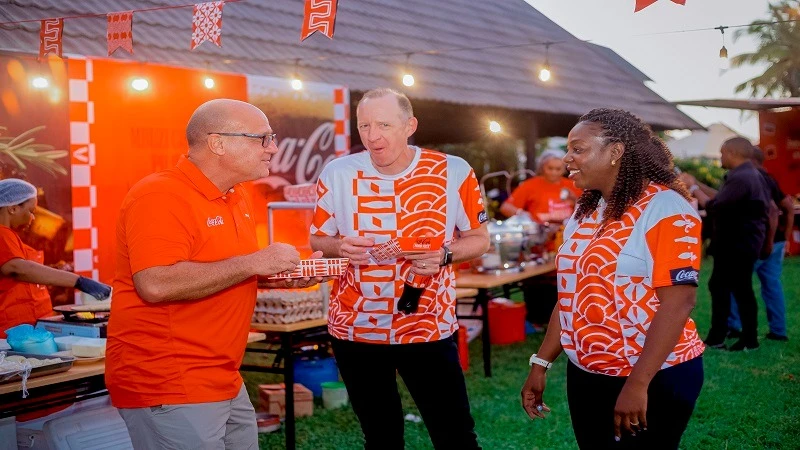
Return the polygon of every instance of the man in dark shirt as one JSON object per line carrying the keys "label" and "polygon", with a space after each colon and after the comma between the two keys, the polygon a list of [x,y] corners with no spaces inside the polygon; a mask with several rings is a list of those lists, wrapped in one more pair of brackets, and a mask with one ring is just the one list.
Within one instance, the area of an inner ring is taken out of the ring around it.
{"label": "man in dark shirt", "polygon": [[[794,222],[794,202],[791,196],[783,193],[774,177],[763,168],[764,153],[758,147],[754,147],[754,153],[753,162],[763,177],[770,193],[770,197],[780,209],[781,213],[774,239],[773,249],[771,253],[766,259],[757,261],[755,265],[755,271],[761,282],[761,290],[769,326],[769,332],[766,336],[768,340],[788,341],[785,316],[785,302],[781,279],[782,266],[787,244],[790,240]],[[741,330],[741,325],[735,300],[731,305],[731,314],[728,320],[729,330]]]}
{"label": "man in dark shirt", "polygon": [[753,146],[746,138],[737,137],[725,141],[721,148],[721,166],[729,170],[718,192],[707,186],[698,184],[692,176],[682,176],[683,180],[697,199],[700,206],[706,209],[711,218],[712,232],[711,244],[714,264],[709,285],[712,301],[712,313],[711,328],[705,341],[706,345],[715,348],[725,348],[724,342],[728,329],[727,319],[730,314],[731,294],[736,297],[742,324],[742,336],[728,350],[735,351],[759,347],[757,335],[757,307],[752,284],[752,273],[762,247],[767,228],[768,206],[770,201],[763,178],[751,161],[753,154]]}

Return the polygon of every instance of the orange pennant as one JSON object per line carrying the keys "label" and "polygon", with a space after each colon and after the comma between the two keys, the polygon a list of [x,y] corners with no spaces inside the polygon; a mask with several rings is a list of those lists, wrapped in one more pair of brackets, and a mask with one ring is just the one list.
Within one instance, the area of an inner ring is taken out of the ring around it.
{"label": "orange pennant", "polygon": [[338,0],[305,0],[304,17],[301,33],[301,42],[318,31],[331,39],[333,38],[335,22]]}
{"label": "orange pennant", "polygon": [[122,48],[133,54],[132,33],[132,23],[133,11],[122,12],[110,13],[107,16],[107,42],[108,56],[111,56],[117,48]]}
{"label": "orange pennant", "polygon": [[62,56],[62,45],[63,27],[64,25],[63,18],[58,18],[56,19],[46,19],[41,21],[39,59],[43,59],[48,53],[55,53],[60,59]]}
{"label": "orange pennant", "polygon": [[[637,12],[653,4],[659,0],[636,0],[636,3],[634,12]],[[674,3],[682,5],[685,5],[686,0],[670,0]]]}

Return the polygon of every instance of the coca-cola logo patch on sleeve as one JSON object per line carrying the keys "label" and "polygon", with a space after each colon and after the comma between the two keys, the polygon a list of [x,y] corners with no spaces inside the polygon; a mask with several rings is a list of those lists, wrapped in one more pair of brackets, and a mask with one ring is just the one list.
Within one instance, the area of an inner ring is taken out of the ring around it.
{"label": "coca-cola logo patch on sleeve", "polygon": [[698,283],[699,272],[695,268],[691,267],[687,267],[670,270],[670,278],[673,285],[697,285]]}

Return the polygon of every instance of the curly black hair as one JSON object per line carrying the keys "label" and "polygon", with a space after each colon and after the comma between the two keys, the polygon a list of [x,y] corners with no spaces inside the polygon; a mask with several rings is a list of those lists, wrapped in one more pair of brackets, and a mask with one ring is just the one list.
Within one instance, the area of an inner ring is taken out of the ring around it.
{"label": "curly black hair", "polygon": [[[641,197],[646,187],[646,180],[671,188],[689,201],[691,197],[684,184],[678,180],[673,168],[672,154],[662,140],[652,132],[651,128],[639,118],[628,111],[617,109],[597,108],[579,118],[579,122],[595,123],[602,126],[603,146],[613,143],[623,143],[625,151],[619,162],[620,166],[616,181],[603,216],[603,223],[621,219],[626,210]],[[575,216],[578,221],[589,216],[596,210],[601,197],[601,192],[597,190],[586,190],[578,200],[578,208]]]}

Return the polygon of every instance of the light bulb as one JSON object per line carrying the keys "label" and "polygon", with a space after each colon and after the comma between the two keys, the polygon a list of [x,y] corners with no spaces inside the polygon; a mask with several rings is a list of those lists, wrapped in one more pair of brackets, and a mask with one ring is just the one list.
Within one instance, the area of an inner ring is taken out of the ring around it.
{"label": "light bulb", "polygon": [[136,78],[132,80],[131,85],[132,88],[137,91],[143,91],[149,88],[149,83],[147,79],[141,78]]}
{"label": "light bulb", "polygon": [[491,132],[495,133],[499,133],[502,129],[500,124],[496,121],[492,120],[489,124],[489,128]]}
{"label": "light bulb", "polygon": [[291,80],[291,85],[292,89],[296,90],[300,90],[303,89],[303,83],[299,78],[295,77],[295,78]]}
{"label": "light bulb", "polygon": [[215,83],[214,79],[210,77],[206,77],[204,80],[204,85],[207,89],[211,89],[214,88],[215,84]]}
{"label": "light bulb", "polygon": [[49,85],[49,81],[45,78],[40,76],[32,79],[31,83],[34,88],[41,89],[47,88]]}
{"label": "light bulb", "polygon": [[538,77],[542,82],[546,82],[550,80],[551,78],[551,72],[548,66],[544,66],[540,71],[538,75]]}
{"label": "light bulb", "polygon": [[402,82],[404,86],[410,87],[414,85],[415,83],[415,79],[413,75],[407,73],[403,75]]}

